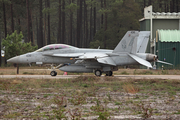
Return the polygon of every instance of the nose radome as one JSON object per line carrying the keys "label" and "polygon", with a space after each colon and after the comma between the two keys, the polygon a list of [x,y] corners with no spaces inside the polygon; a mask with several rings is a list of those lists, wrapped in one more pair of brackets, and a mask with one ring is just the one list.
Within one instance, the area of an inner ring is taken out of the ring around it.
{"label": "nose radome", "polygon": [[20,63],[20,59],[19,61],[20,57],[18,56],[11,58],[7,60],[7,62],[12,63]]}

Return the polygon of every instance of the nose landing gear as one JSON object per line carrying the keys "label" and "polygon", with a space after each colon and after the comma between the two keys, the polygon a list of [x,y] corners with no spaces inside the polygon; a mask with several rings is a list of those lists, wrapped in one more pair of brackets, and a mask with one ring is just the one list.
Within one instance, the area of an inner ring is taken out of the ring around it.
{"label": "nose landing gear", "polygon": [[51,71],[50,75],[52,76],[56,76],[57,74],[57,72],[55,71]]}
{"label": "nose landing gear", "polygon": [[54,67],[53,63],[51,66],[51,69],[47,69],[51,71],[50,74],[52,76],[56,76],[57,74],[56,69],[57,69],[63,66],[63,64],[57,65],[59,66]]}

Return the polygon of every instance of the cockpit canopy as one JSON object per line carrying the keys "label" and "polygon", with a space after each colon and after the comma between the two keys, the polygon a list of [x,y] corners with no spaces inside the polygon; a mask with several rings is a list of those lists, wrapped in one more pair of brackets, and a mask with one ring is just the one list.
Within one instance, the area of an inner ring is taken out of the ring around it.
{"label": "cockpit canopy", "polygon": [[63,44],[49,44],[51,45],[47,45],[37,50],[36,51],[36,52],[40,52],[54,50],[59,49],[72,48],[77,48],[69,45]]}

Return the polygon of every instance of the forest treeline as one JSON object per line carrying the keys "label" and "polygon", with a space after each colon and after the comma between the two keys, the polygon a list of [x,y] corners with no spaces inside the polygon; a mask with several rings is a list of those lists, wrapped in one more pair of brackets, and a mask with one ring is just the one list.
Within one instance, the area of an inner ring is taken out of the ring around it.
{"label": "forest treeline", "polygon": [[139,19],[143,18],[144,7],[151,5],[153,5],[153,12],[180,12],[180,0],[0,0],[0,41],[8,35],[6,34],[12,34],[16,29],[19,34],[21,30],[24,37],[24,42],[30,42],[31,40],[32,45],[38,45],[39,48],[45,45],[49,44],[60,43],[67,44],[79,47],[93,47],[95,48],[99,46],[103,48],[113,49],[121,39],[125,33],[129,30],[139,30]]}

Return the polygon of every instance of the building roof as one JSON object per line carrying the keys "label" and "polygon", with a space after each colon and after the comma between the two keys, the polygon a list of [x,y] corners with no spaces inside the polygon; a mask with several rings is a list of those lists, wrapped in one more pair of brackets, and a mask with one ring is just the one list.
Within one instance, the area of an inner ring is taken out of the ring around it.
{"label": "building roof", "polygon": [[152,19],[150,18],[155,19],[180,19],[180,12],[177,13],[173,12],[174,13],[166,12],[168,13],[163,12],[159,13],[161,12],[155,12],[157,13],[153,12],[152,8],[152,4],[151,6],[145,7],[144,10],[144,17],[138,21],[143,21],[147,19]]}
{"label": "building roof", "polygon": [[158,30],[159,36],[159,41],[164,42],[180,42],[180,30]]}

